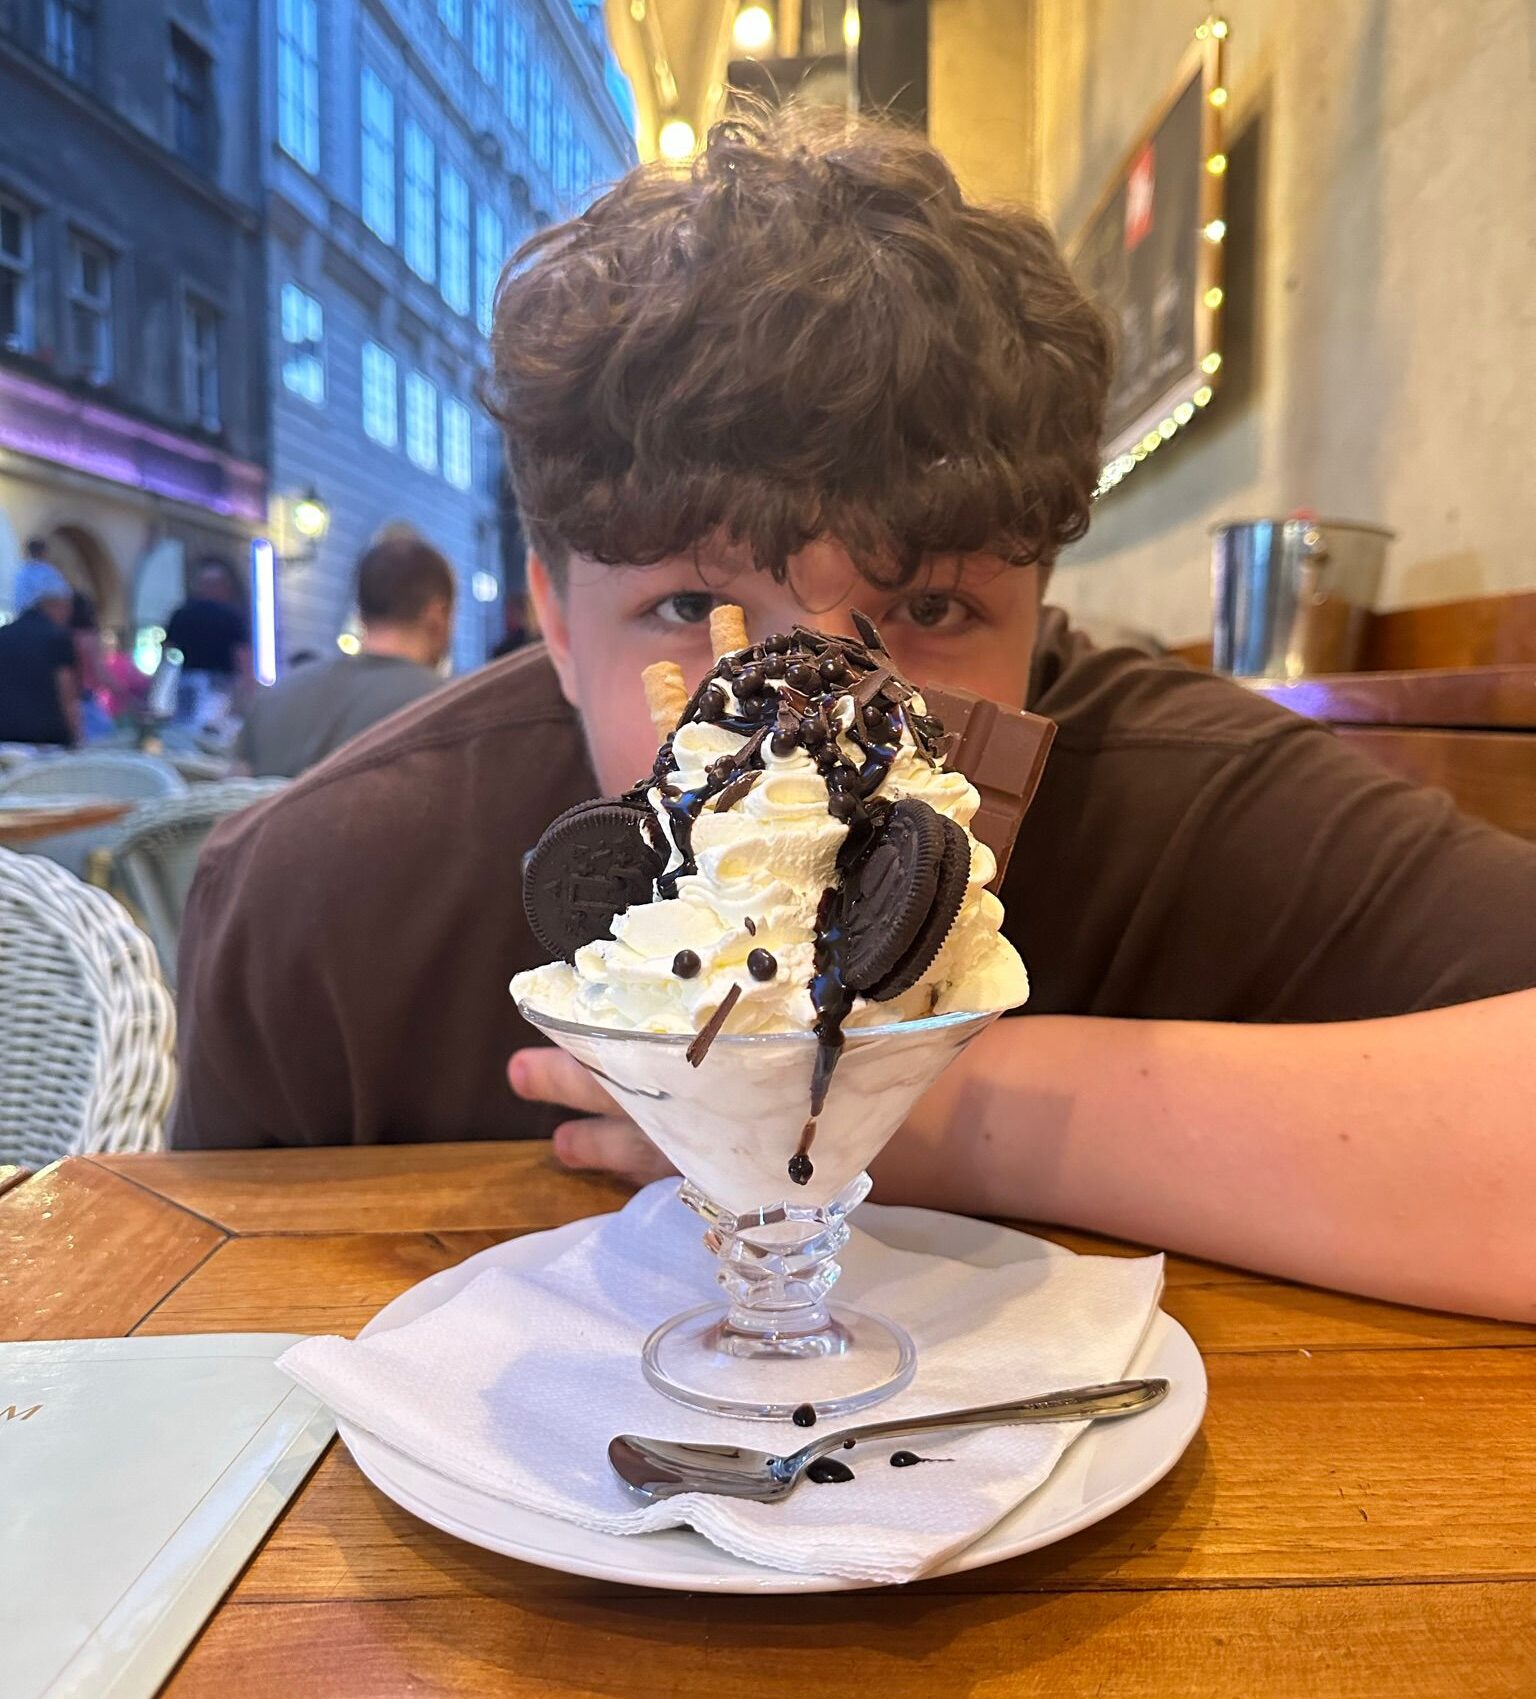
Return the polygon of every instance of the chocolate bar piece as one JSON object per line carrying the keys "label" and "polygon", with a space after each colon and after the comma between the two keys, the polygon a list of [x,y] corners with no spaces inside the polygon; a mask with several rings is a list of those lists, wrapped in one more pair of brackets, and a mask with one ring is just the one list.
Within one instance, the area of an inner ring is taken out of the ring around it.
{"label": "chocolate bar piece", "polygon": [[940,721],[946,733],[946,766],[963,772],[982,798],[970,828],[974,837],[988,845],[997,860],[997,875],[989,888],[999,890],[1020,824],[1036,791],[1056,728],[1053,721],[950,686],[924,686],[921,693],[927,713]]}

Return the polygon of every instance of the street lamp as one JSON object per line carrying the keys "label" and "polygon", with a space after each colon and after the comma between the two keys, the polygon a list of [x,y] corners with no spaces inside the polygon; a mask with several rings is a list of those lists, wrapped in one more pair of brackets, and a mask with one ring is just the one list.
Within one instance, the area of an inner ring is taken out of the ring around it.
{"label": "street lamp", "polygon": [[314,486],[310,485],[303,493],[293,500],[291,508],[291,518],[294,529],[303,537],[311,542],[318,542],[327,532],[330,521],[330,509],[320,498]]}

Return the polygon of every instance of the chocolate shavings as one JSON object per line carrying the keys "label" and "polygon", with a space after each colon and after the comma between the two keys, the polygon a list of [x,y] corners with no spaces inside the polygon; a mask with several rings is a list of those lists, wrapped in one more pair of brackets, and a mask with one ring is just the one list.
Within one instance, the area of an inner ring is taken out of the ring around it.
{"label": "chocolate shavings", "polygon": [[751,790],[761,775],[761,769],[750,769],[739,773],[730,780],[714,800],[712,806],[714,812],[726,812]]}
{"label": "chocolate shavings", "polygon": [[695,1068],[699,1067],[725,1023],[741,995],[741,987],[733,982],[705,1026],[694,1038],[685,1052],[688,1063]]}
{"label": "chocolate shavings", "polygon": [[878,629],[870,618],[857,608],[850,610],[850,619],[863,642],[870,648],[881,653],[888,653]]}

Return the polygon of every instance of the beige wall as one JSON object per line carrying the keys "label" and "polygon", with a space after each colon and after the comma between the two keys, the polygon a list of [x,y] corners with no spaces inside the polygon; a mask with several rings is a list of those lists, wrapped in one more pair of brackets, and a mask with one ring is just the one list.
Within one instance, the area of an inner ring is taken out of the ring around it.
{"label": "beige wall", "polygon": [[[1310,507],[1326,515],[1381,521],[1397,531],[1382,603],[1397,606],[1536,586],[1536,57],[1536,10],[1525,0],[1229,0],[1229,384],[1196,427],[1151,458],[1100,505],[1090,537],[1062,564],[1052,595],[1079,614],[1143,626],[1178,641],[1209,630],[1207,527],[1216,519]],[[1167,83],[1205,5],[1189,0],[934,0],[934,131],[974,190],[1027,195],[1070,236]],[[1032,115],[1033,140],[1012,138],[998,108],[1016,80],[1012,109]],[[973,101],[965,101],[964,58],[976,67]]]}

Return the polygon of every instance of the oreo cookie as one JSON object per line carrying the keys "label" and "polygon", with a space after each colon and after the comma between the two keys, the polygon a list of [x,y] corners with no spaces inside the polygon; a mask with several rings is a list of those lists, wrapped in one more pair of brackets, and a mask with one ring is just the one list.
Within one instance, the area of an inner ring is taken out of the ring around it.
{"label": "oreo cookie", "polygon": [[943,849],[934,899],[925,921],[905,954],[884,979],[863,993],[872,1001],[886,1001],[915,986],[933,963],[946,940],[960,912],[970,876],[970,845],[964,830],[948,817],[939,816],[943,832]]}
{"label": "oreo cookie", "polygon": [[902,964],[927,927],[937,892],[945,851],[944,818],[925,802],[908,797],[894,804],[886,813],[873,842],[846,876],[843,897],[845,981],[850,988],[868,995]]}
{"label": "oreo cookie", "polygon": [[628,908],[653,900],[655,882],[664,869],[664,859],[646,831],[650,811],[620,802],[600,800],[577,805],[557,818],[546,830],[526,863],[523,888],[525,912],[534,935],[550,953],[571,962],[578,948],[610,935],[613,918]]}

